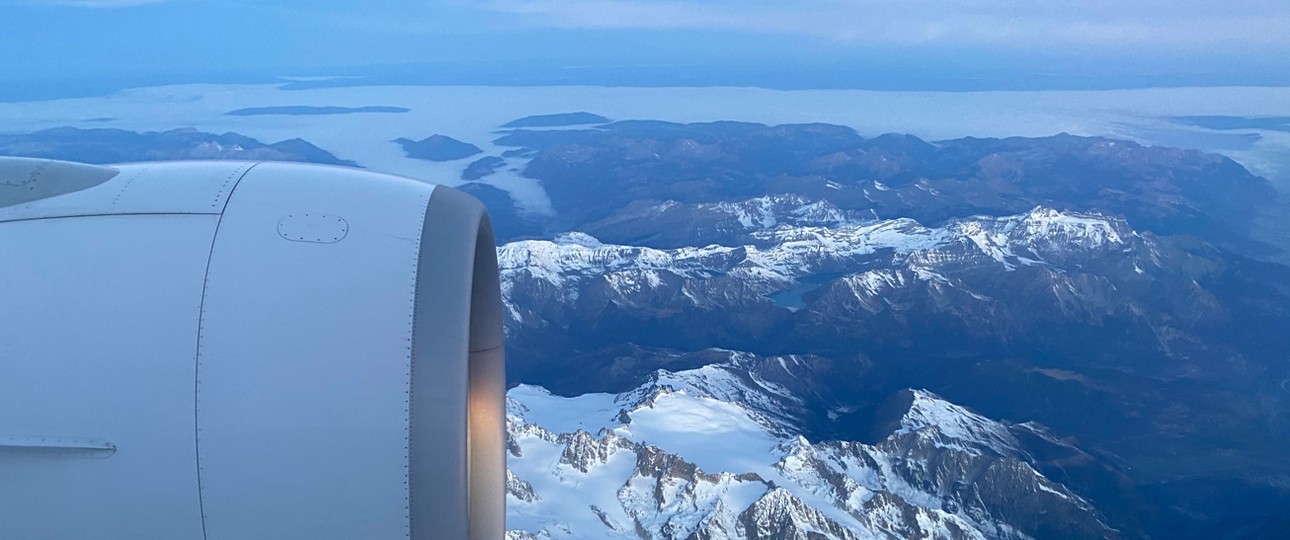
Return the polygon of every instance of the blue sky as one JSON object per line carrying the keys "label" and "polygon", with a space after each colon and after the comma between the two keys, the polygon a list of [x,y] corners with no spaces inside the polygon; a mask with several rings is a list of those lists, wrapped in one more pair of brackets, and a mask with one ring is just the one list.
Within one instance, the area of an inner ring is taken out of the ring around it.
{"label": "blue sky", "polygon": [[379,2],[267,0],[0,0],[0,79],[38,91],[60,81],[174,82],[256,80],[277,76],[362,75],[375,82],[522,84],[583,83],[624,84],[726,84],[780,87],[865,87],[911,89],[966,89],[1022,87],[1113,87],[1236,84],[1290,85],[1290,2],[1283,0],[1082,0],[1078,2],[1034,0],[423,0],[386,0]]}

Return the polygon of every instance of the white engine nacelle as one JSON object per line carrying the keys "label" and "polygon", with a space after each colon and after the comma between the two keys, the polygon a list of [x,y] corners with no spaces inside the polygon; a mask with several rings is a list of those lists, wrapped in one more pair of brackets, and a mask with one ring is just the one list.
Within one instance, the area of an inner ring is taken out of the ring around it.
{"label": "white engine nacelle", "polygon": [[264,538],[425,539],[500,539],[504,534],[505,473],[503,336],[495,251],[487,214],[477,201],[450,188],[352,169],[280,163],[190,162],[132,164],[107,167],[28,159],[0,159],[0,538],[130,538],[236,540]]}

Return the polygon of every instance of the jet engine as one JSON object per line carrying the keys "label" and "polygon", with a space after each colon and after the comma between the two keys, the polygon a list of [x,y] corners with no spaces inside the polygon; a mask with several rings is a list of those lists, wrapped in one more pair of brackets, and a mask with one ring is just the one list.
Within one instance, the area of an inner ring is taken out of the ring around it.
{"label": "jet engine", "polygon": [[44,160],[0,158],[0,538],[130,538],[236,540],[264,538],[423,539],[501,539],[504,534],[505,471],[503,331],[494,242],[486,211],[478,201],[450,188],[356,169],[281,163],[201,162],[142,163],[105,167]]}

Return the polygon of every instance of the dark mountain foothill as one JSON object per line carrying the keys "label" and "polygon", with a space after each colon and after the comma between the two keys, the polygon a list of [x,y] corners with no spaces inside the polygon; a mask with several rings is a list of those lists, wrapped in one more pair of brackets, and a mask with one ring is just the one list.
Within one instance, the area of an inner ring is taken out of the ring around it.
{"label": "dark mountain foothill", "polygon": [[735,122],[680,124],[652,121],[621,121],[590,129],[556,130],[518,130],[499,137],[496,144],[534,149],[540,153],[526,166],[525,175],[542,180],[563,222],[572,224],[607,219],[636,200],[672,200],[682,203],[726,201],[767,195],[792,194],[829,202],[845,210],[867,211],[884,218],[910,217],[928,225],[979,214],[999,216],[1020,213],[1040,205],[1125,216],[1137,228],[1163,234],[1189,234],[1245,248],[1253,244],[1246,231],[1256,211],[1269,205],[1276,194],[1270,183],[1223,156],[1191,150],[1144,146],[1132,142],[1064,134],[1040,138],[967,138],[929,143],[908,135],[887,135],[866,139],[847,127],[818,124],[770,126]]}
{"label": "dark mountain foothill", "polygon": [[478,182],[468,182],[455,187],[458,189],[479,199],[489,210],[489,216],[496,240],[499,244],[520,239],[535,238],[544,232],[541,218],[522,211],[515,205],[509,193],[490,185]]}
{"label": "dark mountain foothill", "polygon": [[63,127],[22,134],[0,135],[0,155],[56,159],[98,164],[150,161],[185,160],[236,160],[293,161],[356,167],[354,162],[340,159],[328,152],[302,139],[292,139],[270,144],[265,144],[246,136],[231,132],[219,135],[186,128],[160,132],[137,132],[115,129],[85,129]]}
{"label": "dark mountain foothill", "polygon": [[412,110],[408,108],[389,106],[372,106],[352,107],[330,106],[315,106],[295,105],[293,106],[274,106],[245,108],[229,111],[226,115],[237,116],[282,115],[325,115],[371,113],[405,113]]}
{"label": "dark mountain foothill", "polygon": [[408,157],[433,161],[450,161],[466,158],[483,152],[480,148],[472,144],[466,143],[444,135],[436,134],[418,141],[405,138],[400,138],[392,141],[402,146]]}
{"label": "dark mountain foothill", "polygon": [[1255,117],[1233,116],[1180,116],[1171,118],[1176,123],[1223,131],[1240,130],[1261,130],[1290,132],[1290,117]]}
{"label": "dark mountain foothill", "polygon": [[471,181],[478,180],[484,177],[492,174],[502,167],[506,165],[506,160],[502,158],[494,156],[486,156],[470,163],[462,173],[461,180]]}
{"label": "dark mountain foothill", "polygon": [[599,115],[587,112],[573,112],[569,113],[563,113],[540,115],[532,115],[512,121],[501,127],[505,128],[557,127],[581,125],[604,124],[610,122],[610,119]]}

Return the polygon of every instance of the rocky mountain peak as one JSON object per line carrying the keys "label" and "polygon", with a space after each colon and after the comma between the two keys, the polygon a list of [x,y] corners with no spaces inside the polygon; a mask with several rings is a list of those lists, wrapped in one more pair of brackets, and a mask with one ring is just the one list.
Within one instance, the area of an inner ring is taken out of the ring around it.
{"label": "rocky mountain peak", "polygon": [[580,429],[571,435],[561,435],[557,441],[566,445],[558,462],[585,473],[596,465],[605,463],[615,451],[632,448],[632,443],[617,436],[611,432],[606,432],[599,440],[586,431]]}
{"label": "rocky mountain peak", "polygon": [[[908,394],[910,403],[908,409],[900,418],[900,428],[894,433],[898,434],[909,433],[933,429],[957,444],[969,443],[974,447],[988,449],[998,455],[1015,457],[1021,455],[1020,444],[1005,424],[987,418],[958,405],[949,402],[930,392],[923,390],[907,390],[901,394]],[[973,448],[968,451],[977,451]]]}
{"label": "rocky mountain peak", "polygon": [[859,539],[858,533],[830,519],[822,512],[809,506],[786,489],[777,488],[771,490],[741,513],[738,521],[742,538],[761,540],[814,540],[828,538],[843,540]]}

